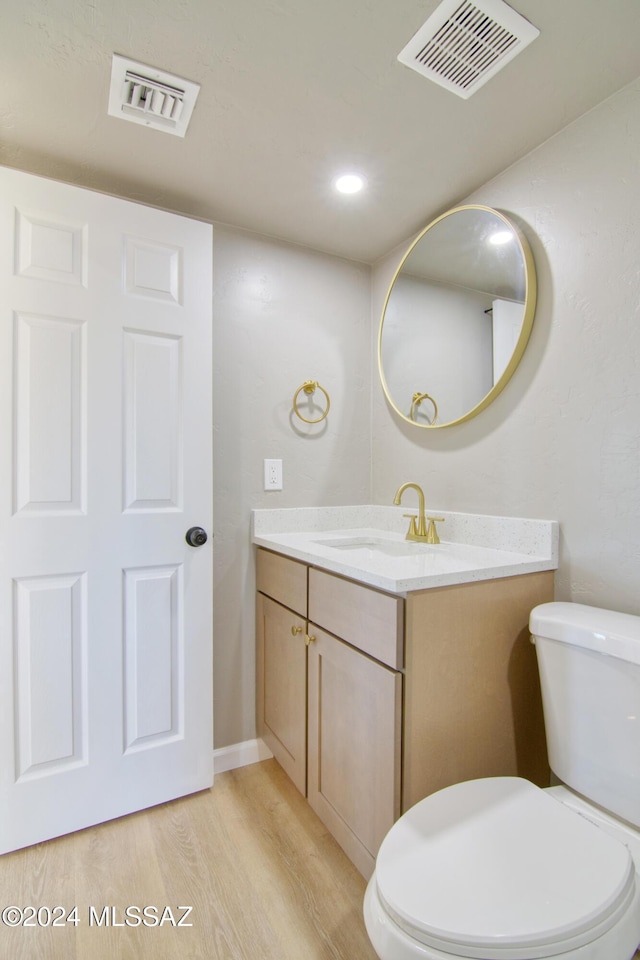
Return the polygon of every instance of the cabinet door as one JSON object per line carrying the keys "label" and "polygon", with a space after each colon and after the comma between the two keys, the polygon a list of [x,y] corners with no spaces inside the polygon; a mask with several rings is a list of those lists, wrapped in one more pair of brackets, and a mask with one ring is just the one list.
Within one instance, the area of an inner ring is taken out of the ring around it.
{"label": "cabinet door", "polygon": [[316,639],[309,645],[308,681],[308,797],[310,804],[364,876],[370,876],[381,841],[399,815],[400,797],[401,675],[310,624],[308,633]]}
{"label": "cabinet door", "polygon": [[258,732],[273,753],[276,759],[303,795],[306,795],[306,620],[267,597],[258,593],[257,610],[257,698]]}

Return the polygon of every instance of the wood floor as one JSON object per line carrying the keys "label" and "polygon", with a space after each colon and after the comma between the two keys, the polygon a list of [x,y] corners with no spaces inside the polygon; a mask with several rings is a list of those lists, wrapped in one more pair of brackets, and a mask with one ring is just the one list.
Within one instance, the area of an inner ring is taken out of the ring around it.
{"label": "wood floor", "polygon": [[[9,928],[0,922],[0,957],[15,960],[348,960],[377,960],[365,934],[361,910],[365,882],[275,762],[271,760],[218,775],[213,789],[109,823],[0,857],[0,906],[77,908],[77,924]],[[144,906],[158,908],[147,913],[146,924],[162,917],[164,906],[171,908],[160,926],[126,926],[126,907],[140,907],[129,913],[129,923],[139,922]],[[184,920],[193,926],[176,926],[189,905],[194,909]],[[39,918],[46,924],[49,916],[42,911]]]}
{"label": "wood floor", "polygon": [[[275,761],[271,760],[218,775],[213,789],[0,858],[0,911],[9,906],[51,908],[53,915],[39,914],[43,924],[54,917],[61,926],[39,925],[11,928],[0,922],[0,958],[15,960],[377,960],[365,932],[361,914],[365,882]],[[56,905],[68,912],[76,905],[78,924],[63,923]],[[130,906],[129,923],[137,923],[145,906],[158,908],[147,912],[146,925],[127,926],[125,910]],[[194,908],[186,917],[184,907]],[[182,920],[192,926],[176,926]]]}

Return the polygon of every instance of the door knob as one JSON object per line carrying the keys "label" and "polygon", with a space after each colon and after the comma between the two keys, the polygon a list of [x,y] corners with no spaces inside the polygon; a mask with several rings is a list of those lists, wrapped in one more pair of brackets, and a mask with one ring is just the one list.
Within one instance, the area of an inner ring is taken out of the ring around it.
{"label": "door knob", "polygon": [[197,526],[193,526],[186,532],[185,539],[188,544],[193,547],[198,547],[204,545],[208,539],[206,531],[201,527]]}

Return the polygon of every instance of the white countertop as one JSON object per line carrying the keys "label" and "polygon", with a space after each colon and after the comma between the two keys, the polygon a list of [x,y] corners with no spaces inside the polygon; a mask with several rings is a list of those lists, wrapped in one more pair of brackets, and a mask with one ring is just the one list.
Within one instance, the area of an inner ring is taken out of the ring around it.
{"label": "white countertop", "polygon": [[554,521],[467,514],[430,510],[428,515],[446,518],[438,527],[441,543],[437,545],[407,542],[405,538],[408,522],[402,515],[411,511],[405,506],[360,505],[344,507],[297,508],[252,511],[252,543],[354,580],[397,594],[441,586],[556,569],[558,565],[558,524]]}

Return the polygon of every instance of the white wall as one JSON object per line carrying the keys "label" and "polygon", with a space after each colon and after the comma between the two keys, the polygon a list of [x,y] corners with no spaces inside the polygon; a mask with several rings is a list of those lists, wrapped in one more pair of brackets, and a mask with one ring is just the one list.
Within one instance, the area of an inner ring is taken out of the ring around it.
{"label": "white wall", "polygon": [[[640,81],[635,82],[583,117],[469,197],[467,201],[490,205],[514,216],[532,244],[538,274],[539,300],[532,336],[520,367],[495,403],[469,423],[439,431],[427,431],[405,424],[391,411],[375,378],[373,390],[373,500],[389,504],[399,483],[410,479],[423,484],[429,508],[553,518],[561,524],[561,562],[556,581],[558,597],[640,613]],[[373,269],[373,357],[378,320],[388,283],[403,251],[396,251]]]}
{"label": "white wall", "polygon": [[[251,508],[368,503],[370,496],[370,267],[214,224],[214,665],[214,730],[216,747],[236,743],[255,737],[255,655],[254,650],[255,582],[249,523]],[[330,415],[321,425],[307,426],[291,415],[293,393],[307,379],[320,381],[331,397]],[[282,458],[284,469],[284,491],[263,492],[263,458]]]}

